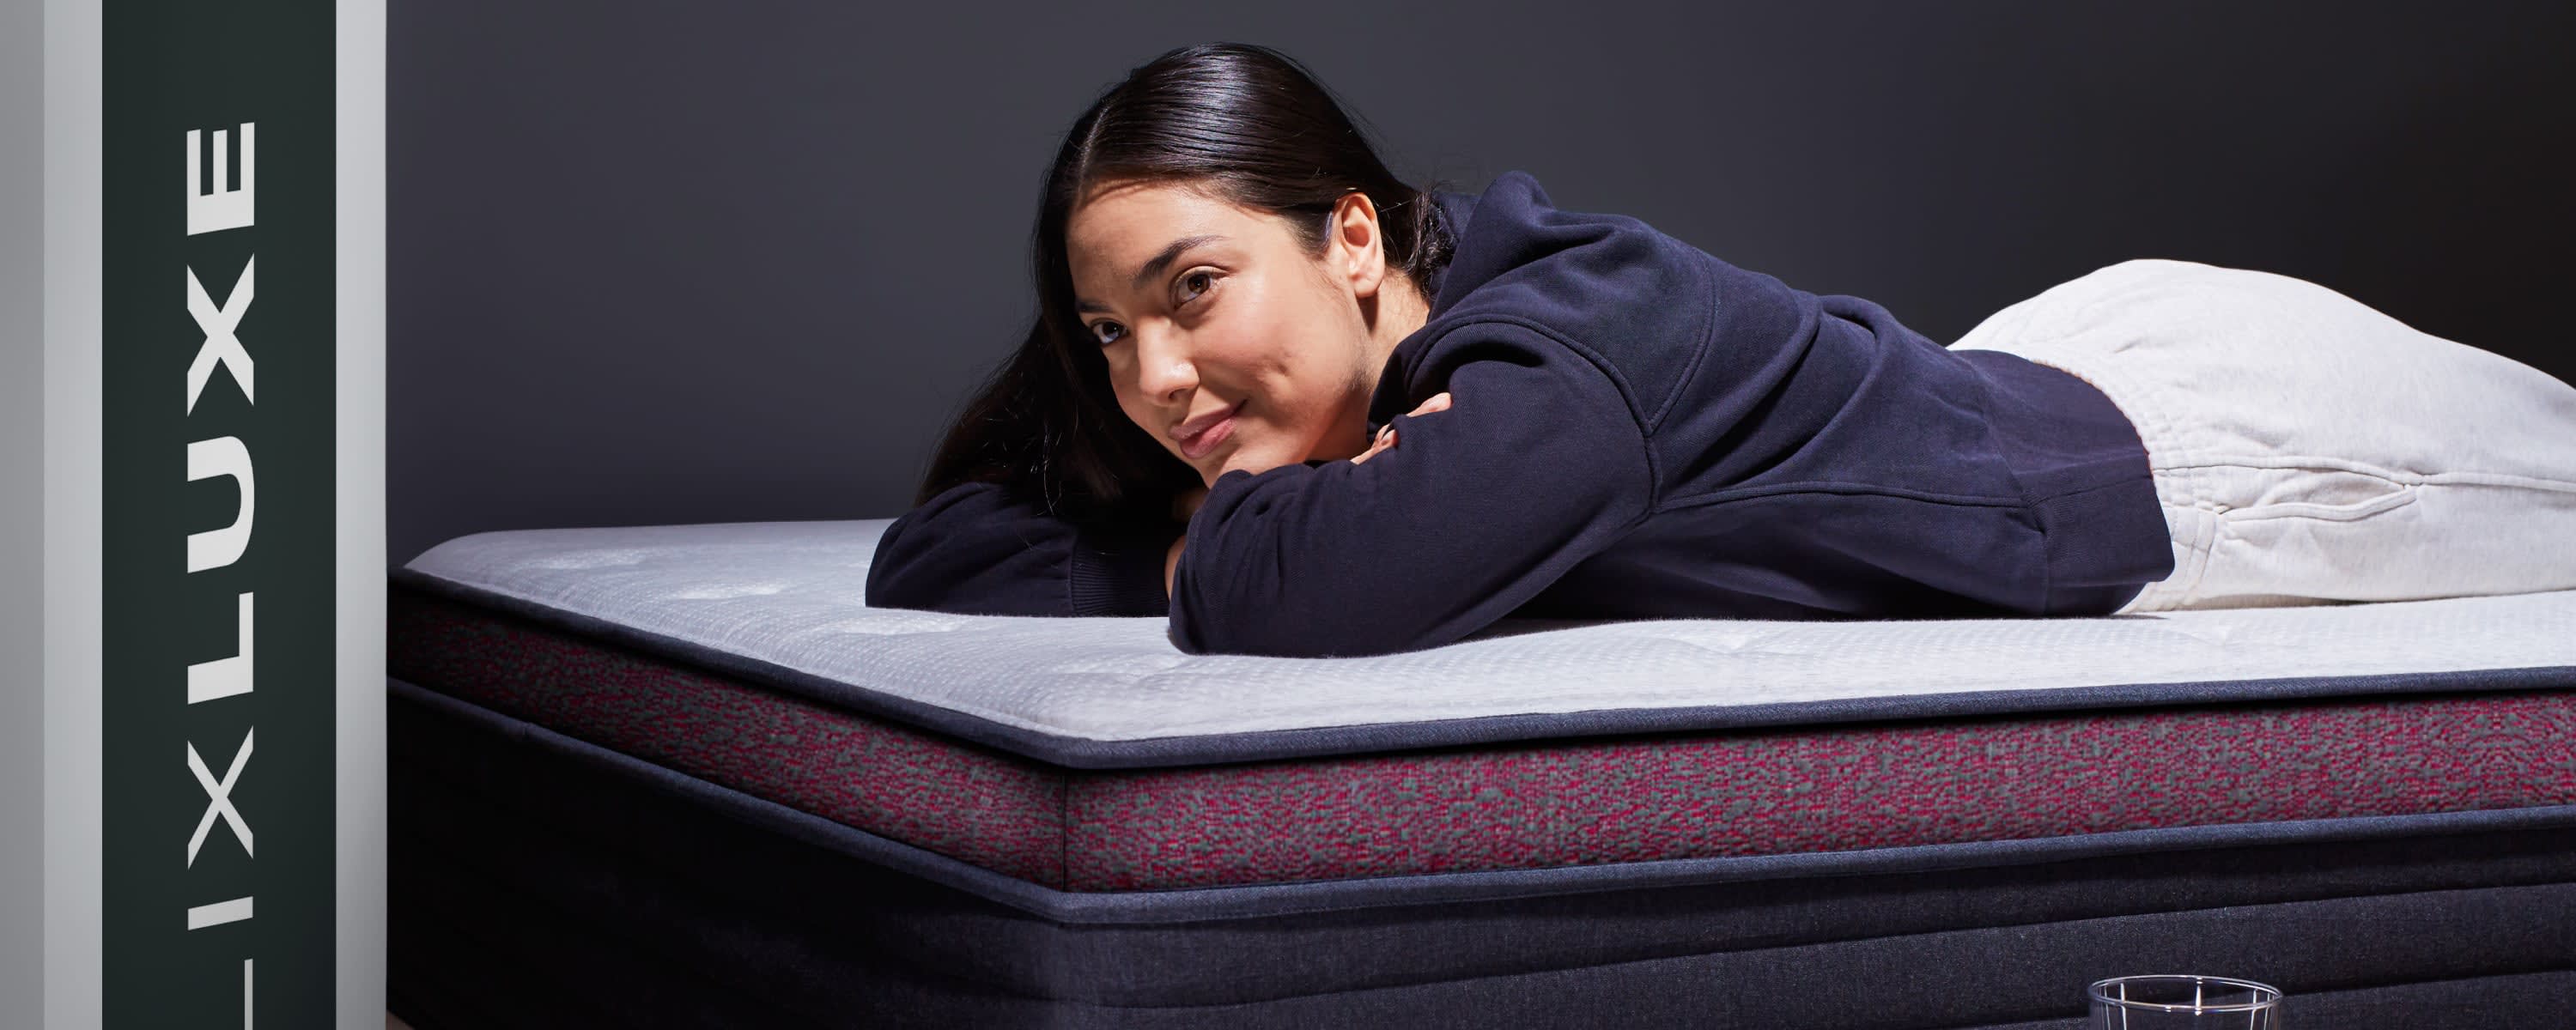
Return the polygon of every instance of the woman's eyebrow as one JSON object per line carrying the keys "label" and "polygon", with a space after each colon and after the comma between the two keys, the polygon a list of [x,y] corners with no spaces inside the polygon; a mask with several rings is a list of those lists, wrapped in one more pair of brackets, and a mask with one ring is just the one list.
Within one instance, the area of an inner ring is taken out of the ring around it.
{"label": "woman's eyebrow", "polygon": [[[1227,240],[1223,235],[1208,234],[1179,238],[1170,243],[1156,256],[1144,264],[1132,279],[1130,291],[1139,290],[1181,256],[1190,250],[1202,245]],[[1087,299],[1078,299],[1077,310],[1082,313],[1106,313],[1109,309],[1101,303]]]}

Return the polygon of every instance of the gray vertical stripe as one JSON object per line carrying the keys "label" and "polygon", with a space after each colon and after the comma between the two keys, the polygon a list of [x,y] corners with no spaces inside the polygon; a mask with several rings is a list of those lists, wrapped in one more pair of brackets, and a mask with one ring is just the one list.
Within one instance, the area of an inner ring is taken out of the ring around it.
{"label": "gray vertical stripe", "polygon": [[42,683],[43,424],[42,335],[42,7],[38,0],[0,0],[0,1027],[41,1026],[43,998],[42,835],[31,831],[43,820],[43,693],[27,686]]}
{"label": "gray vertical stripe", "polygon": [[44,854],[44,1026],[49,1030],[96,1030],[102,1022],[101,801],[101,498],[102,34],[99,5],[78,0],[43,0],[44,342],[43,626]]}
{"label": "gray vertical stripe", "polygon": [[337,227],[336,486],[337,494],[336,901],[336,1026],[375,1026],[385,1013],[385,867],[386,859],[384,638],[386,586],[385,374],[386,220],[386,0],[337,0]]}

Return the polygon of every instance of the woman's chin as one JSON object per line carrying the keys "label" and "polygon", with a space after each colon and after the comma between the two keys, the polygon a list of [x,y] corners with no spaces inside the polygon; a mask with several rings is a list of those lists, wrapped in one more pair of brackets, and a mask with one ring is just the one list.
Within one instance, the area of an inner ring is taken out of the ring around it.
{"label": "woman's chin", "polygon": [[1229,472],[1240,471],[1256,474],[1293,462],[1259,449],[1237,450],[1210,456],[1210,464],[1215,467],[1206,474],[1209,484]]}

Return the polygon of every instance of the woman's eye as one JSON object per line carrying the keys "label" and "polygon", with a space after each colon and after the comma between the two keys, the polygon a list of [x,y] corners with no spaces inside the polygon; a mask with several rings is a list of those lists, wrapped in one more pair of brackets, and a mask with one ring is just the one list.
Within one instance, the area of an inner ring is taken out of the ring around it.
{"label": "woman's eye", "polygon": [[1095,339],[1101,346],[1105,347],[1116,341],[1113,339],[1107,338],[1102,335],[1105,330],[1116,328],[1116,323],[1101,322],[1093,324],[1093,332]]}
{"label": "woman's eye", "polygon": [[[1212,283],[1212,273],[1202,270],[1185,275],[1180,281],[1184,284],[1197,280],[1208,280]],[[1200,287],[1199,291],[1182,298],[1182,303],[1186,303],[1205,293],[1213,285]]]}

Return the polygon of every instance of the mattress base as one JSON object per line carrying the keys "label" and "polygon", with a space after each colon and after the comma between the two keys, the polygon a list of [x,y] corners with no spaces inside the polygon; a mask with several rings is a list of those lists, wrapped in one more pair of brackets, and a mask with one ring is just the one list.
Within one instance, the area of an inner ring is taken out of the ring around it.
{"label": "mattress base", "polygon": [[2110,840],[1882,849],[1903,854],[1808,855],[1094,895],[1044,889],[797,812],[396,681],[389,702],[389,1007],[422,1030],[524,1026],[1123,1026],[1501,1025],[2034,1026],[2081,1017],[2081,985],[2104,975],[2188,970],[2253,976],[2290,991],[2294,1025],[2559,1026],[2576,987],[2576,807],[2096,835]]}

